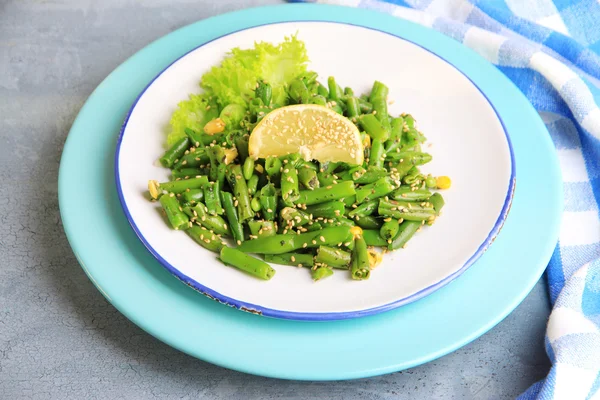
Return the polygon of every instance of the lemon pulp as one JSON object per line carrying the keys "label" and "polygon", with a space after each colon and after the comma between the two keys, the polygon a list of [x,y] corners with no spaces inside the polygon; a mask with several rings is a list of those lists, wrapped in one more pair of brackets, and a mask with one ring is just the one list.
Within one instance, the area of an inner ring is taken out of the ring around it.
{"label": "lemon pulp", "polygon": [[356,165],[361,165],[364,159],[363,146],[358,128],[347,118],[324,106],[308,104],[300,104],[278,108],[266,115],[254,129],[249,138],[249,155],[255,159],[298,153],[306,160],[316,160],[320,162],[344,162]]}

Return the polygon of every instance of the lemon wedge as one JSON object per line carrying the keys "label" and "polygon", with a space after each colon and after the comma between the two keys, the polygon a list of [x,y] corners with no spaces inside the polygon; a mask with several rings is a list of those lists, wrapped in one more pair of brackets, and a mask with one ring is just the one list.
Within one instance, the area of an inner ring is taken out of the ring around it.
{"label": "lemon wedge", "polygon": [[359,130],[349,119],[324,106],[309,104],[300,104],[278,108],[266,115],[254,129],[249,138],[249,154],[254,159],[298,153],[306,160],[317,160],[321,162],[345,162],[349,164],[359,165],[363,163],[364,156],[362,143]]}

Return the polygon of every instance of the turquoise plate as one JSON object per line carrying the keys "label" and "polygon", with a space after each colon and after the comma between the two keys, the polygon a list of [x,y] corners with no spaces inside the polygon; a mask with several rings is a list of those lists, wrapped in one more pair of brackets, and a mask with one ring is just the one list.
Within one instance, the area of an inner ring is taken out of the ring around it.
{"label": "turquoise plate", "polygon": [[[64,148],[59,177],[59,200],[64,227],[75,254],[88,276],[112,304],[135,323],[159,339],[189,354],[218,365],[258,375],[292,379],[327,380],[357,378],[392,372],[418,365],[444,355],[475,339],[499,322],[519,304],[541,276],[556,244],[562,207],[562,189],[559,169],[553,145],[543,124],[528,101],[508,79],[467,48],[433,31],[393,17],[369,11],[320,5],[286,5],[241,11],[198,22],[170,34],[146,47],[120,66],[100,84],[88,100],[74,123]],[[112,167],[118,133],[128,110],[149,81],[174,60],[191,49],[223,35],[253,26],[277,22],[306,20],[341,22],[373,28],[405,38],[429,49],[448,60],[478,85],[492,102],[509,132],[519,173],[511,211],[502,230],[489,250],[462,276],[443,288],[416,302],[382,314],[353,320],[322,322],[305,322],[272,319],[244,313],[210,300],[189,289],[161,266],[143,246],[126,220],[117,197]]]}

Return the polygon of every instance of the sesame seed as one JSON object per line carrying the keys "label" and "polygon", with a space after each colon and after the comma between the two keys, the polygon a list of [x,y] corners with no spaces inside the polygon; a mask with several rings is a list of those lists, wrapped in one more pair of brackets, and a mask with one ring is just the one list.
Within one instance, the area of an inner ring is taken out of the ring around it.
{"label": "sesame seed", "polygon": [[312,240],[311,243],[314,245],[317,243],[316,240]]}
{"label": "sesame seed", "polygon": [[291,261],[293,262],[297,261],[296,260],[295,256],[291,256]]}
{"label": "sesame seed", "polygon": [[302,247],[305,248],[309,245],[307,243],[303,243]]}

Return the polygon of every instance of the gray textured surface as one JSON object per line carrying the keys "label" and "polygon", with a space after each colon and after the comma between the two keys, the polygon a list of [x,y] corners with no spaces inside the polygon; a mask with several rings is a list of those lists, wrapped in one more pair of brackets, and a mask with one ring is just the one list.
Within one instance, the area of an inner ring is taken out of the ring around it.
{"label": "gray textured surface", "polygon": [[549,310],[544,286],[540,282],[522,305],[497,327],[473,343],[432,363],[403,372],[376,378],[345,382],[319,383],[282,381],[250,376],[216,367],[185,355],[157,341],[124,318],[94,288],[76,262],[63,233],[57,203],[57,177],[60,154],[69,128],[79,109],[97,84],[122,61],[149,42],[181,26],[209,16],[252,5],[280,3],[275,0],[234,1],[184,0],[118,1],[0,0],[0,383],[0,399],[151,399],[155,398],[274,399],[320,398],[325,399],[511,399],[545,374],[549,367],[543,348],[543,334]]}

